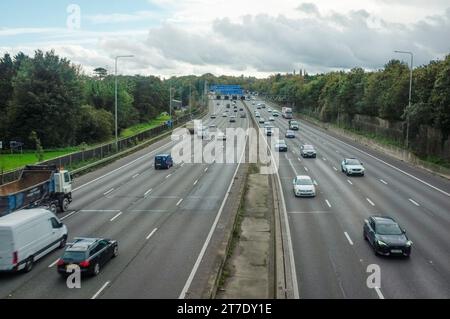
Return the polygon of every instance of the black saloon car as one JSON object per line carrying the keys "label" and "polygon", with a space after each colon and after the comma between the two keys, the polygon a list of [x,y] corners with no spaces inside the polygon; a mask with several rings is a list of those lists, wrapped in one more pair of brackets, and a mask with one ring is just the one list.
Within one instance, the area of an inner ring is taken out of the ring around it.
{"label": "black saloon car", "polygon": [[72,272],[74,267],[78,266],[82,274],[94,275],[94,276],[98,275],[101,269],[110,260],[118,255],[118,244],[116,240],[93,238],[75,238],[73,242],[67,244],[64,254],[57,262],[57,269],[58,273],[64,276],[69,276]]}
{"label": "black saloon car", "polygon": [[386,255],[384,256],[395,255],[410,257],[412,243],[408,238],[404,229],[401,228],[395,220],[389,217],[375,216],[370,216],[365,222],[363,231],[364,237],[372,246],[376,255]]}

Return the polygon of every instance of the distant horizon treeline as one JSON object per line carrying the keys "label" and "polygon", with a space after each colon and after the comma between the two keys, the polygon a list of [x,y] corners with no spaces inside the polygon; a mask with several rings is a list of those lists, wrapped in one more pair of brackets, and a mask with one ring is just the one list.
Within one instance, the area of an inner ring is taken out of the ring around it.
{"label": "distant horizon treeline", "polygon": [[410,70],[408,64],[395,60],[391,60],[380,70],[368,72],[361,68],[353,68],[349,72],[339,71],[313,75],[276,74],[266,79],[259,79],[249,86],[250,90],[277,97],[283,102],[295,105],[298,111],[311,114],[325,122],[337,122],[340,116],[351,119],[357,114],[373,116],[392,121],[404,121],[408,116],[411,124],[411,132],[417,131],[419,125],[428,125],[441,131],[444,138],[450,134],[450,54],[442,60],[432,61],[428,64],[413,69],[413,78],[411,107],[408,107]]}

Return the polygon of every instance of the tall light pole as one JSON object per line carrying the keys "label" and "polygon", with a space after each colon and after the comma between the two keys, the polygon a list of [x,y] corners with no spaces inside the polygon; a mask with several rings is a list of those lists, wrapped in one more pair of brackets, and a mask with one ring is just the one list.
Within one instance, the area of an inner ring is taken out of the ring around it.
{"label": "tall light pole", "polygon": [[[393,52],[403,54],[409,54],[410,56],[410,76],[409,95],[409,112],[411,109],[411,104],[412,90],[412,86],[413,66],[413,53],[409,51],[402,51],[396,50]],[[409,130],[410,124],[409,113],[407,113],[407,122],[406,141],[406,146],[408,149],[409,145]]]}
{"label": "tall light pole", "polygon": [[131,58],[135,56],[131,55],[123,55],[121,56],[116,56],[115,59],[115,142],[116,152],[118,152],[118,90],[117,71],[118,59],[123,58]]}

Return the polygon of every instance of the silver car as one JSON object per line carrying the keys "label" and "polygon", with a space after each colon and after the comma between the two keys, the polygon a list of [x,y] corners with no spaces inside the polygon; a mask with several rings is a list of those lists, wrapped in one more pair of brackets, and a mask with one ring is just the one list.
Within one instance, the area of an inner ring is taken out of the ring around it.
{"label": "silver car", "polygon": [[355,158],[347,158],[343,160],[341,164],[341,168],[342,172],[346,173],[347,176],[352,175],[359,175],[364,176],[365,174],[365,170],[362,163],[357,159]]}
{"label": "silver car", "polygon": [[308,157],[311,158],[316,158],[317,156],[316,150],[315,150],[314,146],[310,145],[301,145],[300,150],[300,155],[304,158]]}

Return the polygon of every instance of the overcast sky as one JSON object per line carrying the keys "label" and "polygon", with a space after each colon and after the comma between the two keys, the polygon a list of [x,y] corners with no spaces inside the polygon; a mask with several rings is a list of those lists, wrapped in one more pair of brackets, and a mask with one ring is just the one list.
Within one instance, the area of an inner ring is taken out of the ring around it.
{"label": "overcast sky", "polygon": [[209,72],[215,74],[267,76],[274,73],[305,69],[309,73],[346,69],[358,66],[368,69],[380,69],[391,57],[407,60],[406,56],[395,54],[393,50],[409,50],[415,53],[415,65],[421,65],[450,53],[450,0],[312,0],[306,1],[280,0],[80,0],[11,0],[0,2],[0,54],[23,52],[32,54],[35,49],[52,50],[82,66],[85,73],[91,73],[93,68],[100,66],[113,71],[114,55],[133,54],[135,58],[120,61],[120,73],[168,76],[194,74],[199,75]]}

